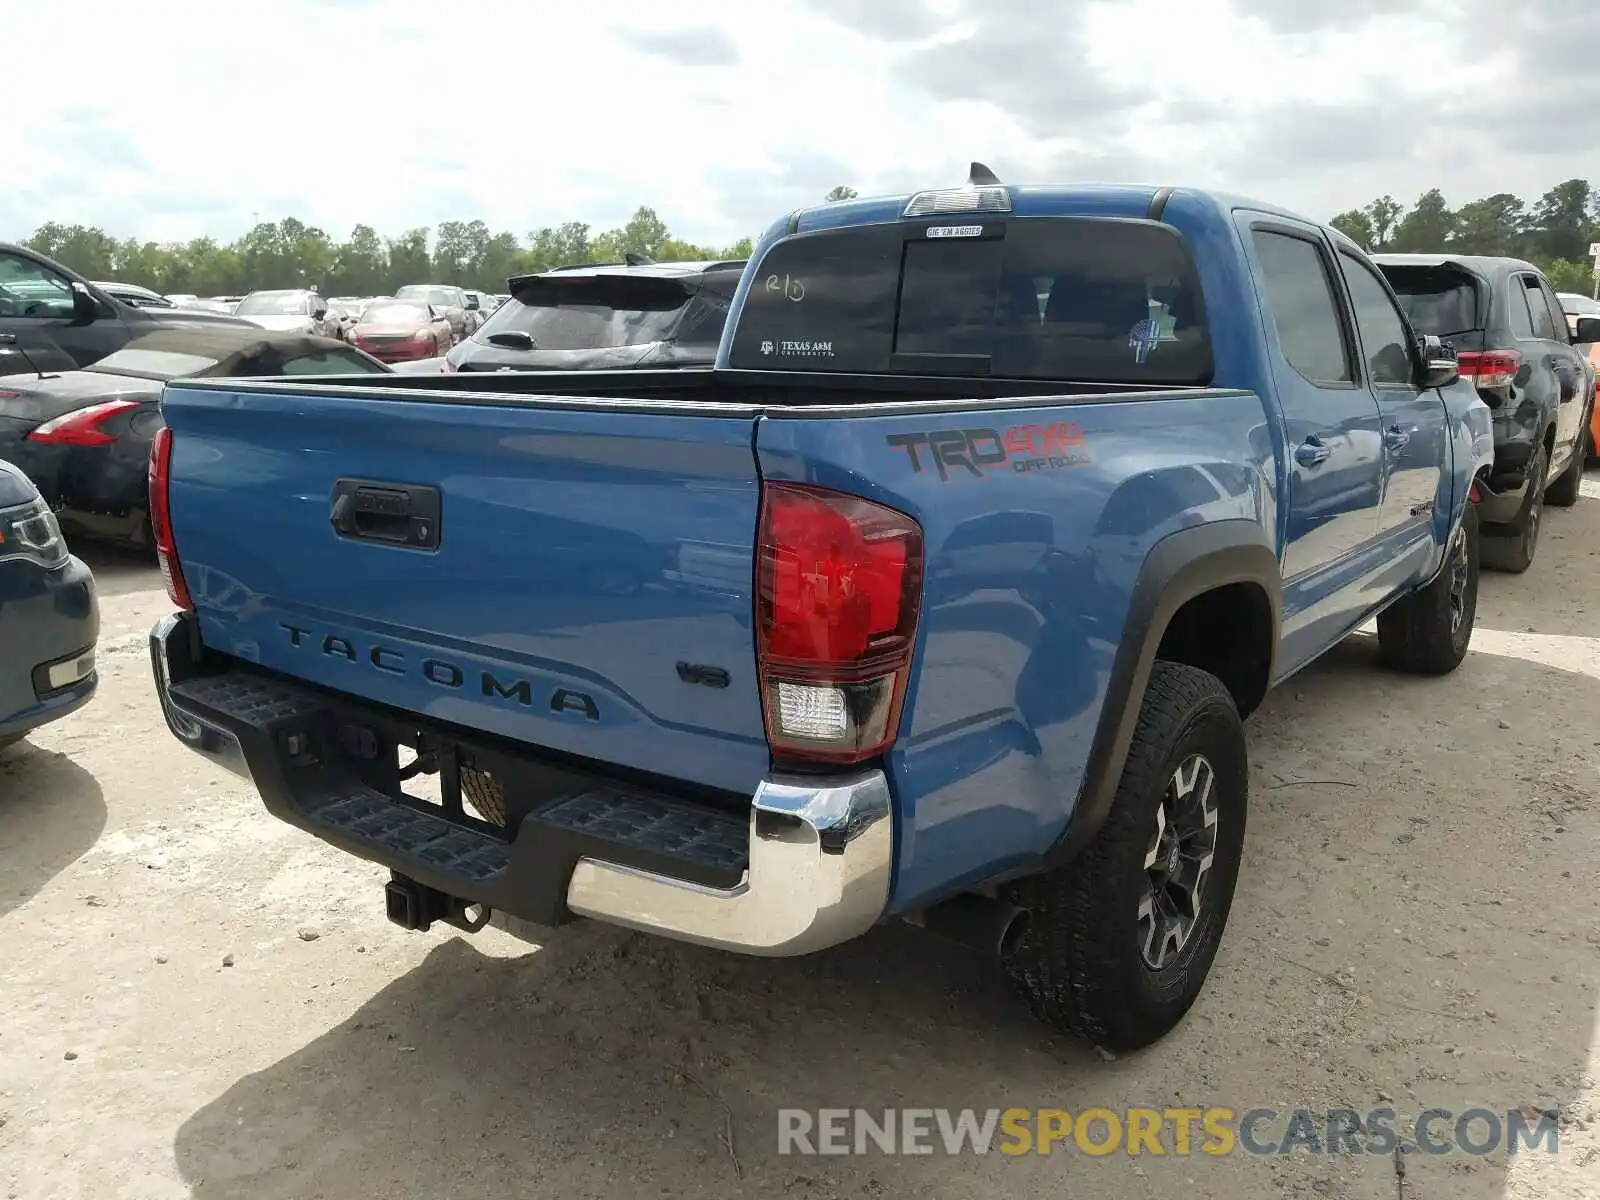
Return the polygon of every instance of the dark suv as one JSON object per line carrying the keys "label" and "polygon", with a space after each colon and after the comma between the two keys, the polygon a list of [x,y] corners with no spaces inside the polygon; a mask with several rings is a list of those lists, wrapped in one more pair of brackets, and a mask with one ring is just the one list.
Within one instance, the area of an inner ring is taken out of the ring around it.
{"label": "dark suv", "polygon": [[1441,254],[1378,254],[1371,257],[1389,279],[1416,333],[1437,335],[1457,348],[1461,377],[1471,380],[1494,415],[1495,465],[1481,489],[1482,559],[1485,565],[1515,572],[1525,571],[1534,559],[1544,503],[1567,508],[1578,500],[1586,456],[1586,439],[1595,381],[1579,344],[1597,340],[1600,318],[1584,318],[1572,333],[1553,289],[1536,266],[1519,259]]}
{"label": "dark suv", "polygon": [[568,267],[508,280],[511,298],[495,310],[479,330],[447,353],[445,370],[462,371],[612,369],[642,367],[709,366],[714,361],[731,299],[745,265],[743,261],[643,263],[639,262]]}
{"label": "dark suv", "polygon": [[136,336],[162,328],[228,325],[248,328],[249,322],[234,317],[184,309],[136,307],[53,260],[22,246],[0,242],[0,335],[11,335],[21,353],[10,353],[0,365],[0,374],[10,370],[12,358],[20,370],[60,371],[83,368],[122,348]]}

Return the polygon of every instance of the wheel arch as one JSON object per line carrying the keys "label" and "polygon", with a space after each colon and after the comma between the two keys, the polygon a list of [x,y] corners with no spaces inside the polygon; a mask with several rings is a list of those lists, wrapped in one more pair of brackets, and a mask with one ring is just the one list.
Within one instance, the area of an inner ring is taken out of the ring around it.
{"label": "wheel arch", "polygon": [[[1245,717],[1262,701],[1274,677],[1282,616],[1281,565],[1261,526],[1252,520],[1234,519],[1196,526],[1174,532],[1152,547],[1139,570],[1107,684],[1107,690],[1074,810],[1064,832],[1045,858],[1050,866],[1071,858],[1093,839],[1106,818],[1116,791],[1155,661],[1164,655],[1219,675]],[[1226,637],[1196,637],[1218,618],[1225,622]]]}

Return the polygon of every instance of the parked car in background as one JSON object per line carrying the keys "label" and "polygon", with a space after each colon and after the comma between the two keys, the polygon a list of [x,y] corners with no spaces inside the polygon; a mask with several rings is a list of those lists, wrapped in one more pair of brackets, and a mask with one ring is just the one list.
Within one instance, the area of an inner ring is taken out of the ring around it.
{"label": "parked car in background", "polygon": [[327,335],[343,340],[349,340],[349,334],[358,318],[337,299],[330,299],[325,302],[327,307],[325,321],[331,331]]}
{"label": "parked car in background", "polygon": [[1463,377],[1472,381],[1494,416],[1495,466],[1481,486],[1483,564],[1512,572],[1524,572],[1535,558],[1544,504],[1569,507],[1579,499],[1594,399],[1594,372],[1578,343],[1600,339],[1600,317],[1581,317],[1571,331],[1561,304],[1540,270],[1527,261],[1509,258],[1439,254],[1379,254],[1372,257],[1392,285],[1414,329],[1454,344]]}
{"label": "parked car in background", "polygon": [[[1574,342],[1585,353],[1591,374],[1600,378],[1600,341],[1584,341],[1579,338],[1578,321],[1585,317],[1600,317],[1600,301],[1576,293],[1558,293]],[[1588,460],[1593,463],[1600,455],[1600,404],[1592,404],[1589,422]]]}
{"label": "parked car in background", "polygon": [[355,321],[359,320],[364,309],[372,301],[372,297],[359,297],[341,296],[332,298],[331,303],[336,304]]}
{"label": "parked car in background", "polygon": [[139,334],[166,327],[188,328],[247,325],[233,316],[174,308],[140,307],[115,297],[67,267],[22,246],[0,242],[0,333],[15,336],[18,361],[30,354],[42,369],[69,369],[90,364],[117,349]]}
{"label": "parked car in background", "polygon": [[1600,302],[1590,297],[1574,293],[1557,293],[1557,298],[1560,303],[1567,320],[1570,332],[1576,333],[1576,319],[1581,316],[1600,316]]}
{"label": "parked car in background", "polygon": [[257,290],[243,298],[233,313],[263,328],[281,332],[297,332],[329,337],[338,337],[339,321],[331,314],[328,302],[314,291],[306,289]]}
{"label": "parked car in background", "polygon": [[0,460],[0,753],[23,739],[29,733],[82,707],[92,698],[98,683],[95,654],[99,628],[99,613],[93,577],[88,567],[70,554],[54,514],[24,472]]}
{"label": "parked car in background", "polygon": [[96,281],[96,285],[106,293],[136,307],[170,309],[179,307],[176,302],[150,289],[137,285],[114,282]]}
{"label": "parked car in background", "polygon": [[200,301],[201,298],[196,294],[184,293],[168,293],[163,296],[175,306],[188,306]]}
{"label": "parked car in background", "polygon": [[709,365],[715,357],[731,299],[746,264],[741,259],[715,262],[585,265],[512,278],[510,298],[492,313],[481,329],[446,355],[445,371],[612,369]]}
{"label": "parked car in background", "polygon": [[288,375],[388,374],[387,366],[345,343],[312,335],[277,333],[244,326],[191,331],[161,330],[142,335],[86,369],[32,377],[13,375],[0,379],[0,458],[29,474],[70,536],[148,545],[146,475],[151,438],[162,423],[159,405],[163,386],[172,379]]}
{"label": "parked car in background", "polygon": [[424,302],[449,319],[455,341],[460,341],[470,333],[468,315],[468,298],[463,289],[450,285],[406,285],[397,290],[394,298]]}
{"label": "parked car in background", "polygon": [[238,301],[211,299],[196,299],[179,306],[185,310],[198,311],[232,316]]}
{"label": "parked car in background", "polygon": [[353,345],[387,363],[434,359],[454,345],[454,332],[446,316],[425,302],[397,298],[375,301],[366,307],[360,320],[353,325],[349,336]]}

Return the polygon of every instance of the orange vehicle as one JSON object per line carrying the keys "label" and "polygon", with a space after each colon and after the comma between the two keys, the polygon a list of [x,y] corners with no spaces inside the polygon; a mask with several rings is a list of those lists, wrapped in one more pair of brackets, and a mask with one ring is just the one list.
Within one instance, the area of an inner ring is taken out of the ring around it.
{"label": "orange vehicle", "polygon": [[[1574,293],[1559,293],[1558,298],[1565,314],[1570,331],[1575,334],[1578,317],[1600,317],[1600,301]],[[1589,456],[1591,460],[1600,458],[1600,402],[1591,406],[1589,438]],[[1596,374],[1600,374],[1600,341],[1583,345],[1590,368],[1590,384],[1593,389]]]}

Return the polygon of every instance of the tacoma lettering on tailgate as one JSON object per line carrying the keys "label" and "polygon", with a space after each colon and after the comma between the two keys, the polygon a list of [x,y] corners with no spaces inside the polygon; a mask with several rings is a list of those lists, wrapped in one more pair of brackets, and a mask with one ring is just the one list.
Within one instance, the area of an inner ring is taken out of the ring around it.
{"label": "tacoma lettering on tailgate", "polygon": [[[435,657],[424,658],[413,667],[403,651],[379,644],[359,645],[351,639],[337,635],[317,635],[313,629],[280,623],[292,645],[396,675],[416,674],[438,686],[453,689],[466,687],[472,673],[458,664]],[[598,708],[592,697],[584,693],[518,677],[501,678],[487,670],[479,670],[475,682],[484,697],[509,701],[529,708],[548,694],[548,707],[551,711],[577,713],[592,721],[599,721]]]}

